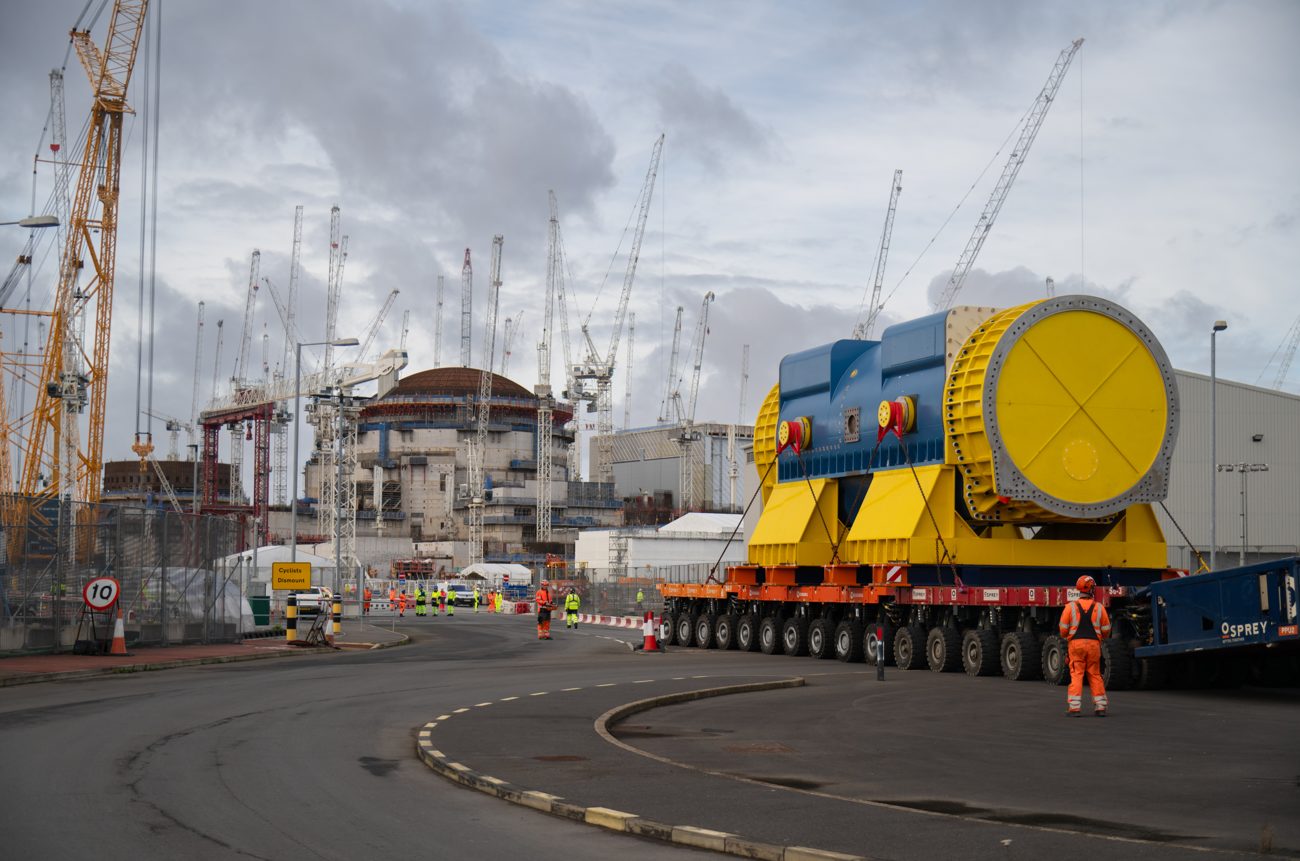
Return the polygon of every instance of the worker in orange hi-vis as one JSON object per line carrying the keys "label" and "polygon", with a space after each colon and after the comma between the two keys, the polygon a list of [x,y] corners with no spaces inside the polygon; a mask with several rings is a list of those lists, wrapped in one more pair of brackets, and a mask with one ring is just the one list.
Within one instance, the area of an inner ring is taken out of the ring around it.
{"label": "worker in orange hi-vis", "polygon": [[390,587],[388,594],[389,604],[389,610],[396,610],[398,606],[398,594],[395,587]]}
{"label": "worker in orange hi-vis", "polygon": [[553,600],[549,590],[547,581],[543,580],[535,594],[535,600],[537,607],[537,631],[539,640],[552,640],[550,633],[550,623],[553,606]]}
{"label": "worker in orange hi-vis", "polygon": [[398,601],[399,617],[404,617],[404,613],[408,603],[408,597],[404,588],[398,596]]}
{"label": "worker in orange hi-vis", "polygon": [[1101,646],[1100,641],[1110,636],[1111,623],[1105,608],[1093,598],[1096,585],[1094,578],[1084,574],[1075,585],[1081,596],[1064,607],[1059,623],[1059,635],[1068,642],[1068,654],[1071,677],[1067,695],[1067,715],[1077,717],[1081,713],[1084,676],[1087,675],[1096,716],[1104,717],[1109,705],[1100,669]]}
{"label": "worker in orange hi-vis", "polygon": [[369,614],[371,607],[372,599],[373,595],[372,590],[368,585],[364,590],[364,595],[363,614]]}

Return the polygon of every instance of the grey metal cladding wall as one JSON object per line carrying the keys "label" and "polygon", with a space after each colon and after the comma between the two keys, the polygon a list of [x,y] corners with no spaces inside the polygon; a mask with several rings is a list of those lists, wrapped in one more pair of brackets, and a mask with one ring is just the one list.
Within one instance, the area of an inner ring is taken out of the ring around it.
{"label": "grey metal cladding wall", "polygon": [[[1176,374],[1180,395],[1181,427],[1173,459],[1167,508],[1194,544],[1208,552],[1210,537],[1210,485],[1214,462],[1268,464],[1268,471],[1247,474],[1248,551],[1257,547],[1275,554],[1300,551],[1300,396],[1221,379],[1217,383],[1217,457],[1211,458],[1211,397],[1209,376],[1180,370]],[[1218,559],[1219,567],[1235,564],[1242,534],[1242,483],[1239,472],[1217,472],[1217,541],[1220,554],[1232,554],[1232,559]],[[1185,543],[1158,507],[1157,511],[1171,548],[1171,564],[1186,565],[1186,555],[1176,548]]]}

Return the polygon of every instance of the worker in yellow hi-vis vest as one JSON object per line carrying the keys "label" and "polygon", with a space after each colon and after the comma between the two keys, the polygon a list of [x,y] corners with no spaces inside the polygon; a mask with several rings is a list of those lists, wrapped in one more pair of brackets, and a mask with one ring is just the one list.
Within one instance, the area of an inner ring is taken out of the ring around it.
{"label": "worker in yellow hi-vis vest", "polygon": [[477,614],[479,612],[480,594],[479,588],[476,584],[473,589],[472,597],[473,605],[473,612]]}
{"label": "worker in yellow hi-vis vest", "polygon": [[447,596],[446,600],[447,606],[447,615],[450,616],[454,615],[454,610],[456,599],[456,591],[453,585],[447,589]]}
{"label": "worker in yellow hi-vis vest", "polygon": [[574,588],[571,587],[565,597],[564,601],[564,605],[566,612],[566,628],[578,628],[578,613],[581,601],[580,597]]}

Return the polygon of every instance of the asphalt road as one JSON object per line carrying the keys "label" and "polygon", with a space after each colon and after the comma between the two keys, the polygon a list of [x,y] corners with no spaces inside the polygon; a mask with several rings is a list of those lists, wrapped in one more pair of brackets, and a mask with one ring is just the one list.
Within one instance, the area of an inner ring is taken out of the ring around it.
{"label": "asphalt road", "polygon": [[[457,613],[456,618],[404,622],[416,642],[398,649],[216,666],[77,682],[30,685],[0,690],[0,836],[6,857],[366,858],[415,856],[496,858],[527,851],[529,859],[651,859],[703,853],[616,834],[524,809],[449,783],[415,757],[415,734],[430,721],[433,744],[470,767],[522,786],[655,819],[731,831],[752,839],[892,858],[1183,858],[1194,847],[1211,850],[1299,850],[1300,755],[1294,746],[1296,692],[1121,693],[1106,720],[1063,718],[1064,691],[1040,684],[894,671],[883,685],[861,665],[688,648],[651,656],[627,650],[632,632],[557,628],[554,642],[537,643],[528,619]],[[608,743],[592,725],[607,708],[662,693],[797,675],[808,678],[804,688],[745,694],[658,708],[629,718],[617,731],[623,742],[682,764],[669,764]]]}

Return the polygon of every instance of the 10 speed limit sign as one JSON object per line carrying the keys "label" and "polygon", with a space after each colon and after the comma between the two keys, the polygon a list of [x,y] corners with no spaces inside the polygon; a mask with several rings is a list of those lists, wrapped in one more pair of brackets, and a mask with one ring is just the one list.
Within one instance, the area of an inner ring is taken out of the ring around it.
{"label": "10 speed limit sign", "polygon": [[111,577],[99,577],[88,582],[83,591],[83,599],[86,606],[93,610],[108,610],[117,601],[120,594],[120,586],[118,581]]}

